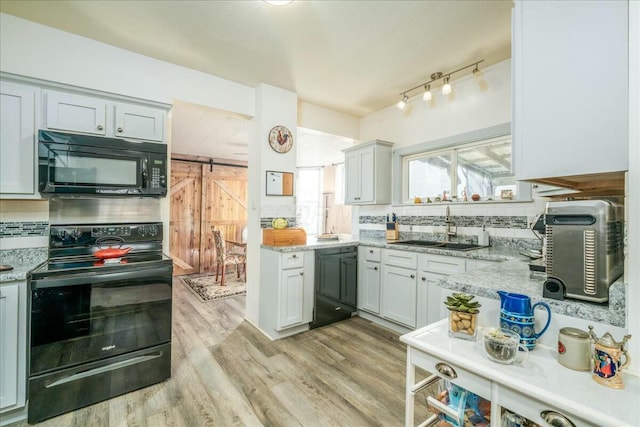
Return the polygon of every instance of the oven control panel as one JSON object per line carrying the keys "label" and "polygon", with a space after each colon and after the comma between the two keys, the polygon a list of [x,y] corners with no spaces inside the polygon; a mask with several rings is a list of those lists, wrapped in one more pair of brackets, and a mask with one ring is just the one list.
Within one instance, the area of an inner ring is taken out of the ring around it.
{"label": "oven control panel", "polygon": [[[151,223],[107,224],[54,225],[50,227],[50,238],[49,240],[50,248],[63,248],[67,251],[94,246],[94,250],[98,239],[112,237],[122,243],[130,246],[134,244],[144,245],[155,244],[161,244],[163,232],[163,224],[159,222]],[[64,255],[70,255],[72,252],[65,252]],[[145,246],[145,250],[149,249]]]}
{"label": "oven control panel", "polygon": [[131,226],[110,226],[108,227],[96,227],[92,228],[91,233],[91,237],[115,236],[122,237],[131,236]]}

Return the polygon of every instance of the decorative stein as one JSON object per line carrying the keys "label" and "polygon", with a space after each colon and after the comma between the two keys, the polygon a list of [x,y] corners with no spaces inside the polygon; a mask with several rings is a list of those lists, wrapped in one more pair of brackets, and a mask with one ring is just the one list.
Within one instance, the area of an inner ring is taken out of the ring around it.
{"label": "decorative stein", "polygon": [[[627,352],[624,348],[625,343],[631,338],[631,335],[624,335],[622,342],[616,342],[613,338],[610,333],[606,333],[599,339],[593,331],[593,327],[589,325],[589,334],[595,343],[593,358],[593,365],[592,378],[599,383],[610,387],[619,389],[624,387],[621,371],[629,365],[631,360]],[[622,363],[622,356],[624,356],[624,363]]]}

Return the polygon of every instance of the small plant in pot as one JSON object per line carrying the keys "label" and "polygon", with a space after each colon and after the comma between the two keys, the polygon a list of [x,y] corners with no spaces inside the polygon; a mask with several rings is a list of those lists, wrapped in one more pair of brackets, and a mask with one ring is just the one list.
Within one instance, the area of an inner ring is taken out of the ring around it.
{"label": "small plant in pot", "polygon": [[463,293],[454,293],[443,302],[449,310],[449,336],[473,340],[476,340],[477,330],[477,316],[479,312],[480,303],[476,301],[472,301],[476,296]]}

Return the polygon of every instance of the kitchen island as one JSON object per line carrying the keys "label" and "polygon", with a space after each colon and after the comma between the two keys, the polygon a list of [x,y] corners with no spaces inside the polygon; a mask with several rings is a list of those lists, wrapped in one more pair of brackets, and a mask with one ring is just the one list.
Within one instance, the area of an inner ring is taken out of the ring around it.
{"label": "kitchen island", "polygon": [[450,381],[486,399],[491,401],[491,427],[500,426],[500,412],[502,407],[546,426],[544,419],[545,411],[550,411],[568,419],[577,426],[637,426],[640,419],[640,407],[637,400],[640,395],[640,378],[623,372],[625,388],[620,390],[606,387],[595,382],[591,377],[591,373],[571,370],[559,364],[555,347],[540,345],[530,352],[527,360],[521,365],[503,365],[490,361],[483,352],[481,337],[476,342],[448,337],[447,319],[401,336],[400,340],[407,345],[406,407],[405,425],[410,426],[414,418],[414,398],[428,383],[415,380],[416,367],[435,373],[437,377]]}

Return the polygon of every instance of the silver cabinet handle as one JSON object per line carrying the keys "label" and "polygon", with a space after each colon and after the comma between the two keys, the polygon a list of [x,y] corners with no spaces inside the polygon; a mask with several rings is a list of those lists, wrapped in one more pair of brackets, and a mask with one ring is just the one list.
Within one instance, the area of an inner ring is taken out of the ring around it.
{"label": "silver cabinet handle", "polygon": [[96,129],[100,131],[102,131],[104,129],[102,125],[97,125]]}
{"label": "silver cabinet handle", "polygon": [[426,281],[426,277],[422,276],[421,279],[422,281]]}
{"label": "silver cabinet handle", "polygon": [[303,276],[304,274],[304,272],[300,272],[299,275]]}
{"label": "silver cabinet handle", "polygon": [[374,270],[377,271],[378,269],[377,265],[375,268],[374,266]]}
{"label": "silver cabinet handle", "polygon": [[121,133],[123,132],[123,128],[122,127],[118,127],[117,130],[117,132]]}
{"label": "silver cabinet handle", "polygon": [[341,307],[339,306],[337,307],[336,308],[335,306],[334,311],[340,311],[341,309]]}
{"label": "silver cabinet handle", "polygon": [[548,425],[556,427],[576,427],[574,423],[562,414],[551,410],[541,411],[540,415]]}
{"label": "silver cabinet handle", "polygon": [[437,364],[436,365],[436,370],[437,370],[439,374],[448,379],[453,379],[457,378],[457,374],[455,370],[449,365],[445,363],[441,362]]}
{"label": "silver cabinet handle", "polygon": [[292,254],[292,258],[297,258],[297,255],[296,254]]}
{"label": "silver cabinet handle", "polygon": [[411,274],[410,277],[410,278],[414,279],[415,278],[415,274]]}
{"label": "silver cabinet handle", "polygon": [[373,254],[374,251],[373,250],[369,250],[370,254]]}

